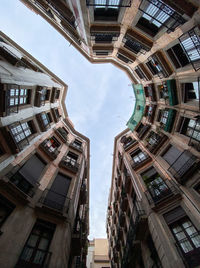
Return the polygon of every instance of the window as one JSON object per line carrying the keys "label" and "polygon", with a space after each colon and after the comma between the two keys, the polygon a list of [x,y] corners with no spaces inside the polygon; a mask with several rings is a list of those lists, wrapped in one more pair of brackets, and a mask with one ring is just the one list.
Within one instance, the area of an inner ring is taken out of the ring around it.
{"label": "window", "polygon": [[76,139],[75,139],[73,143],[73,147],[74,145],[77,149],[81,149],[82,147],[82,142]]}
{"label": "window", "polygon": [[200,82],[199,78],[198,81],[189,83],[183,83],[181,84],[182,88],[182,97],[184,103],[185,101],[185,103],[189,101],[196,100],[200,101],[199,100],[200,83]]}
{"label": "window", "polygon": [[182,116],[181,122],[182,122],[181,126],[180,133],[189,137],[190,137],[195,140],[200,141],[200,121],[192,119],[187,118],[183,118]]}
{"label": "window", "polygon": [[176,45],[171,48],[167,50],[167,52],[174,65],[177,69],[181,67],[183,67],[189,64],[189,62],[188,58],[180,44],[178,44]]}
{"label": "window", "polygon": [[28,90],[26,89],[10,89],[9,92],[10,93],[9,106],[23,105],[28,103]]}
{"label": "window", "polygon": [[110,0],[95,0],[94,5],[94,20],[112,21],[116,21],[118,18],[119,8],[120,0],[114,0],[116,1]]}
{"label": "window", "polygon": [[37,220],[25,245],[22,252],[17,264],[16,267],[27,267],[31,265],[31,266],[38,267],[44,267],[46,266],[51,254],[48,250],[56,227],[56,225],[42,220]]}
{"label": "window", "polygon": [[59,99],[60,94],[60,90],[57,89],[55,93],[55,99]]}
{"label": "window", "polygon": [[165,125],[167,122],[168,117],[169,113],[169,112],[166,108],[165,110],[161,110],[160,112],[159,121],[160,122]]}
{"label": "window", "polygon": [[0,195],[0,226],[4,225],[3,224],[12,212],[14,210],[15,206],[16,205],[14,205],[8,200],[4,197],[5,196]]}
{"label": "window", "polygon": [[182,35],[179,39],[182,46],[187,57],[192,64],[195,71],[199,70],[200,68],[200,49],[199,51],[200,43],[200,38],[199,29],[198,27],[194,27],[194,28]]}
{"label": "window", "polygon": [[44,140],[43,144],[46,149],[51,153],[53,153],[57,151],[61,144],[59,143],[57,139],[53,136],[54,137],[52,137],[48,139]]}
{"label": "window", "polygon": [[16,143],[20,143],[22,141],[26,139],[33,134],[33,131],[32,122],[30,121],[23,123],[17,122],[19,123],[15,123],[15,124],[10,126],[10,131]]}
{"label": "window", "polygon": [[141,174],[143,179],[154,202],[158,202],[159,201],[163,198],[171,194],[171,191],[165,182],[157,172],[154,168],[150,168],[149,170]]}
{"label": "window", "polygon": [[138,150],[135,152],[131,153],[131,157],[135,165],[136,164],[140,163],[142,162],[148,158],[148,155],[144,152],[140,151],[142,150]]}
{"label": "window", "polygon": [[161,138],[158,134],[152,131],[151,130],[149,137],[148,135],[147,141],[149,145],[153,146],[158,144]]}
{"label": "window", "polygon": [[68,152],[66,159],[66,162],[72,164],[70,165],[75,166],[77,162],[78,158],[78,155],[75,154],[71,152]]}
{"label": "window", "polygon": [[37,155],[33,155],[12,177],[11,175],[10,181],[18,188],[25,193],[32,197],[34,193],[34,187],[37,185],[41,175],[46,165],[46,163]]}
{"label": "window", "polygon": [[47,127],[52,121],[49,113],[42,113],[41,115],[41,119],[43,123],[44,127]]}
{"label": "window", "polygon": [[[58,173],[53,182],[50,189],[46,189],[44,200],[42,201],[46,206],[50,207],[59,211],[62,211],[66,203],[65,211],[63,212],[67,213],[69,206],[69,199],[66,198],[68,193],[71,181],[71,177],[66,176],[60,173]],[[67,204],[66,201],[66,199],[67,200]]]}
{"label": "window", "polygon": [[149,0],[147,1],[143,0],[139,8],[143,13],[136,26],[152,36],[155,36],[164,25],[167,29],[168,27],[168,32],[176,30],[174,29],[181,24],[185,23],[185,21],[181,15],[180,15],[173,9],[164,3],[160,0],[154,0],[156,1]]}
{"label": "window", "polygon": [[199,265],[200,261],[200,236],[199,232],[181,207],[178,207],[163,215],[165,220],[167,223],[176,241],[177,246],[179,247],[182,253],[185,260],[189,265],[189,267],[196,267]]}

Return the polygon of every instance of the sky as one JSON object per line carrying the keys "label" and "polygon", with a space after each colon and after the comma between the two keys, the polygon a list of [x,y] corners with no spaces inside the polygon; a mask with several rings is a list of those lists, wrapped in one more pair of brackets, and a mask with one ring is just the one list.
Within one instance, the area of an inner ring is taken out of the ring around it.
{"label": "sky", "polygon": [[106,214],[107,210],[109,189],[111,184],[112,165],[114,137],[126,128],[126,123],[132,114],[134,107],[133,93],[130,80],[124,72],[111,64],[91,64],[50,25],[38,15],[30,10],[18,0],[1,0],[0,30],[10,37],[14,41],[32,55],[60,78],[68,85],[68,91],[66,101],[66,105],[69,116],[74,124],[76,130],[89,138],[91,147],[90,154],[90,232],[89,239],[106,237]]}

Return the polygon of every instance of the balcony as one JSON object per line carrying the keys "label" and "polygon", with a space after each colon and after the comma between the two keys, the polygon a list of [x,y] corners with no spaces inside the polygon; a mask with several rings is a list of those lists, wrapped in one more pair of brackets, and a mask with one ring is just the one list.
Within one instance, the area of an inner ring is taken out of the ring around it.
{"label": "balcony", "polygon": [[86,4],[87,6],[102,7],[130,7],[131,5],[132,0],[125,0],[121,1],[117,0],[111,0],[107,1],[103,0],[86,0]]}
{"label": "balcony", "polygon": [[94,25],[90,27],[91,40],[94,41],[96,43],[102,44],[100,43],[106,44],[114,42],[112,41],[117,41],[118,38],[120,34],[120,27],[116,26],[108,26],[106,27],[98,25]]}
{"label": "balcony", "polygon": [[48,212],[51,214],[56,214],[64,216],[62,217],[67,217],[69,212],[71,199],[68,198],[64,195],[58,193],[50,189],[45,189],[42,194],[41,198],[40,198],[38,203],[39,203],[38,207],[39,207],[44,211]]}
{"label": "balcony", "polygon": [[142,139],[150,128],[150,125],[141,125],[141,128],[140,125],[136,131],[138,134],[138,138],[141,139]]}
{"label": "balcony", "polygon": [[135,145],[138,144],[137,140],[133,139],[130,137],[124,137],[124,140],[122,141],[121,139],[122,144],[123,143],[123,147],[125,151],[127,151]]}
{"label": "balcony", "polygon": [[142,64],[140,64],[135,68],[135,72],[136,72],[139,78],[145,81],[148,81],[152,79],[152,76],[149,72],[144,65],[145,64],[140,63]]}
{"label": "balcony", "polygon": [[85,243],[86,243],[86,239],[87,239],[82,232],[81,228],[80,230],[75,232],[72,234],[71,245],[71,254],[74,256],[80,256]]}
{"label": "balcony", "polygon": [[[187,21],[183,18],[182,14],[180,14],[168,5],[158,0],[157,1],[153,0],[142,0],[141,5],[140,3],[139,10],[140,10],[145,14],[142,18],[144,21],[144,25],[146,24],[147,29],[151,29],[153,26],[152,30],[154,30],[154,36],[160,29],[160,27],[166,27],[168,33],[172,32],[179,26],[185,23]],[[148,8],[146,8],[147,6],[147,2],[148,4]],[[148,34],[152,35],[152,32]],[[149,21],[149,17],[151,18]]]}
{"label": "balcony", "polygon": [[39,146],[52,160],[55,160],[60,152],[58,149],[58,148],[52,146],[52,143],[49,141],[52,139],[47,139],[43,141]]}
{"label": "balcony", "polygon": [[73,159],[67,156],[64,156],[59,164],[59,166],[64,168],[70,171],[75,174],[78,172],[79,168],[79,163],[78,163]]}
{"label": "balcony", "polygon": [[30,197],[31,199],[35,194],[36,190],[38,189],[39,183],[36,181],[31,179],[30,177],[27,179],[15,169],[13,171],[9,172],[6,176],[2,177],[0,181],[1,187],[5,189],[7,193],[19,200],[23,203],[26,203],[30,201]]}
{"label": "balcony", "polygon": [[133,63],[136,59],[136,57],[131,54],[127,52],[123,49],[118,49],[117,57],[122,61],[129,64]]}
{"label": "balcony", "polygon": [[178,157],[171,165],[168,169],[168,170],[173,176],[180,184],[184,184],[193,174],[198,168],[199,166],[199,162],[196,156],[195,156],[190,152],[186,150],[182,152]]}
{"label": "balcony", "polygon": [[48,268],[52,254],[53,253],[46,250],[41,249],[30,246],[29,247],[28,245],[24,247],[22,252],[17,263],[15,267],[18,268],[34,267],[41,268]]}
{"label": "balcony", "polygon": [[169,138],[165,135],[163,135],[161,136],[154,132],[151,132],[151,136],[147,138],[148,144],[147,143],[147,148],[152,154],[156,154],[158,151],[167,140]]}
{"label": "balcony", "polygon": [[125,225],[126,220],[126,216],[124,212],[121,212],[119,216],[119,221],[120,227],[124,227]]}
{"label": "balcony", "polygon": [[68,139],[68,135],[67,130],[66,132],[63,128],[59,127],[60,128],[55,129],[55,132],[59,137],[62,141],[62,142],[67,143]]}
{"label": "balcony", "polygon": [[45,88],[38,86],[37,85],[35,97],[35,101],[34,105],[37,107],[40,107],[45,105],[45,101],[49,99],[49,96],[50,90],[48,90]]}
{"label": "balcony", "polygon": [[20,60],[7,46],[4,46],[0,47],[0,56],[7,60],[9,63],[15,66]]}
{"label": "balcony", "polygon": [[181,196],[177,189],[173,186],[171,185],[169,186],[163,182],[159,184],[157,184],[155,185],[150,188],[149,189],[149,190],[145,192],[145,194],[150,205],[155,211],[158,211],[159,209],[164,207],[168,205],[175,200],[180,200],[181,198]]}
{"label": "balcony", "polygon": [[198,26],[195,26],[194,28],[182,35],[179,39],[179,40],[184,51],[187,56],[195,71],[198,71],[200,68],[200,30]]}
{"label": "balcony", "polygon": [[145,54],[146,52],[150,51],[153,44],[153,42],[149,40],[144,36],[137,32],[132,29],[129,29],[126,33],[125,37],[123,39],[125,49],[126,48],[132,52],[136,54],[141,53],[141,54]]}
{"label": "balcony", "polygon": [[80,153],[84,152],[83,151],[82,145],[80,145],[75,142],[71,142],[69,145],[70,147],[74,149]]}
{"label": "balcony", "polygon": [[112,54],[114,48],[111,44],[111,46],[107,45],[109,46],[102,46],[94,45],[92,48],[93,52],[97,55],[95,56],[107,56]]}
{"label": "balcony", "polygon": [[157,101],[155,89],[154,84],[150,84],[144,87],[145,96],[149,98],[151,100],[149,101],[155,102]]}
{"label": "balcony", "polygon": [[149,106],[146,106],[147,109],[145,115],[149,123],[153,123],[156,110],[157,105],[153,105],[153,104]]}
{"label": "balcony", "polygon": [[165,59],[165,58],[161,51],[157,51],[157,52],[152,55],[152,56],[148,58],[148,62],[146,64],[149,69],[153,75],[153,76],[157,76],[161,79],[169,77],[173,72],[173,71]]}
{"label": "balcony", "polygon": [[42,112],[44,113],[36,114],[36,118],[38,122],[38,124],[42,132],[45,132],[50,128],[51,120],[52,122],[51,118],[50,113],[46,113]]}

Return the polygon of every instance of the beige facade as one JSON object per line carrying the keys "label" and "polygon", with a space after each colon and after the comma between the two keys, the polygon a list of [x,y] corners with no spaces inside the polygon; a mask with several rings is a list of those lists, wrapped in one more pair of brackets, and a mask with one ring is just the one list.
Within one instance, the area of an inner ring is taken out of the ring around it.
{"label": "beige facade", "polygon": [[109,0],[105,2],[89,0],[85,1],[43,0],[22,0],[28,7],[38,13],[52,25],[91,62],[110,62],[125,71],[133,83],[136,99],[144,95],[144,102],[141,106],[137,101],[134,113],[128,123],[129,128],[115,137],[112,181],[108,207],[107,228],[109,244],[109,254],[112,267],[198,267],[200,263],[199,255],[200,241],[199,230],[200,216],[199,147],[200,136],[199,103],[200,81],[200,7],[199,0],[131,0],[123,1]]}
{"label": "beige facade", "polygon": [[103,239],[95,239],[89,242],[88,252],[87,261],[87,268],[110,268],[110,263],[108,255],[108,243],[107,239]]}
{"label": "beige facade", "polygon": [[67,85],[40,63],[1,32],[0,49],[0,93],[1,97],[0,114],[0,218],[0,267],[4,268],[21,267],[79,267],[85,265],[87,252],[87,237],[89,229],[89,139],[76,131],[68,116],[64,102],[67,91]]}

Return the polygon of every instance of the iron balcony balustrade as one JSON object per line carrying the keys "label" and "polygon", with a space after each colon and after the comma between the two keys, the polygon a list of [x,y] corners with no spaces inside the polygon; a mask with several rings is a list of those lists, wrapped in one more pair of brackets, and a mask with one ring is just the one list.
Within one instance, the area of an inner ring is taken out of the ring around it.
{"label": "iron balcony balustrade", "polygon": [[41,198],[39,200],[39,204],[43,205],[41,206],[43,207],[53,209],[53,210],[63,214],[68,215],[70,208],[71,199],[66,197],[66,195],[61,194],[54,191],[50,189],[45,189],[42,194]]}
{"label": "iron balcony balustrade", "polygon": [[46,132],[51,126],[51,121],[52,123],[50,116],[49,118],[49,114],[47,113],[41,112],[43,113],[37,114],[36,113],[36,118],[38,122],[40,128],[42,132]]}
{"label": "iron balcony balustrade", "polygon": [[18,268],[32,267],[43,268],[48,268],[52,254],[52,252],[27,245],[27,246],[24,247],[22,252],[17,263],[15,267]]}
{"label": "iron balcony balustrade", "polygon": [[123,38],[124,47],[136,54],[140,53],[141,54],[145,55],[146,53],[146,52],[150,51],[151,48],[148,47],[143,44],[137,40],[133,38],[128,35],[124,35],[126,36]]}
{"label": "iron balcony balustrade", "polygon": [[141,139],[142,139],[147,132],[150,128],[150,125],[143,125],[142,128],[139,129],[138,134],[138,138]]}
{"label": "iron balcony balustrade", "polygon": [[53,147],[52,143],[50,147],[49,145],[49,139],[47,139],[45,140],[40,144],[40,148],[44,150],[43,151],[52,159],[55,160],[60,152],[58,149],[59,148]]}
{"label": "iron balcony balustrade", "polygon": [[168,112],[167,116],[166,121],[165,123],[161,122],[160,123],[160,127],[165,131],[170,133],[172,131],[174,124],[176,116],[176,112],[177,114],[176,110],[172,109],[168,109],[166,110],[162,110],[166,112],[167,110]]}
{"label": "iron balcony balustrade", "polygon": [[[191,268],[198,267],[198,266],[200,262],[200,231],[197,231],[197,232],[190,235],[189,235],[191,242],[190,240],[189,242],[187,237],[182,239],[175,243],[177,250],[179,253],[185,265],[185,267]],[[192,240],[193,246],[191,243]],[[185,252],[186,251],[188,252]]]}
{"label": "iron balcony balustrade", "polygon": [[152,75],[150,75],[150,74],[145,67],[144,64],[143,65],[142,63],[138,65],[135,69],[135,71],[138,76],[141,80],[148,81],[152,79]]}
{"label": "iron balcony balustrade", "polygon": [[140,234],[142,237],[147,224],[146,218],[145,217],[145,222],[143,222],[143,219],[146,215],[144,211],[137,208],[137,207],[136,203],[131,214],[129,228],[127,236],[126,245],[124,248],[124,250],[122,260],[122,268],[126,268],[128,267],[129,257],[130,253],[132,255],[134,251],[136,251],[135,245],[134,242],[138,239],[138,235],[140,238]]}
{"label": "iron balcony balustrade", "polygon": [[68,139],[68,133],[60,127],[59,128],[55,129],[57,128],[54,129],[56,134],[59,136],[64,143],[67,143]]}
{"label": "iron balcony balustrade", "polygon": [[153,123],[156,110],[157,105],[153,105],[153,104],[149,106],[146,113],[146,116],[149,123]]}
{"label": "iron balcony balustrade", "polygon": [[106,33],[91,33],[91,41],[94,41],[96,43],[112,43],[113,41],[117,41],[118,39],[119,34],[117,33],[108,32]]}
{"label": "iron balcony balustrade", "polygon": [[15,169],[14,170],[9,172],[6,176],[6,177],[9,181],[8,180],[9,184],[8,187],[12,189],[10,190],[15,194],[22,199],[26,200],[28,196],[32,198],[35,194],[40,184],[40,183],[31,177],[31,173],[28,178],[28,179],[21,174],[20,172]]}
{"label": "iron balcony balustrade", "polygon": [[138,143],[137,140],[133,139],[130,137],[128,138],[127,138],[123,145],[123,147],[125,151],[129,150],[132,146],[137,144]]}
{"label": "iron balcony balustrade", "polygon": [[67,169],[74,173],[77,173],[79,169],[79,163],[76,163],[78,162],[74,159],[70,157],[68,157],[67,155],[63,157],[59,165],[59,166]]}
{"label": "iron balcony balustrade", "polygon": [[[185,23],[186,21],[181,14],[180,14],[173,9],[171,7],[159,0],[142,0],[141,5],[140,3],[139,9],[147,16],[143,16],[148,18],[150,17],[153,22],[153,23],[158,29],[162,26],[166,27],[168,33],[172,32],[179,26]],[[147,8],[147,4],[148,2],[148,6]]]}
{"label": "iron balcony balustrade", "polygon": [[200,30],[198,26],[195,26],[194,28],[182,35],[179,39],[181,45],[183,49],[194,69],[196,71],[200,70]]}
{"label": "iron balcony balustrade", "polygon": [[[56,15],[56,16],[62,20],[64,20],[68,25],[74,29],[76,28],[75,19],[75,17],[74,17],[72,12],[63,4],[60,4],[63,6],[59,7],[60,2],[61,3],[63,2],[59,0],[55,1],[49,0],[45,0],[48,2],[49,6],[53,11]],[[68,13],[68,16],[65,15],[65,12]]]}
{"label": "iron balcony balustrade", "polygon": [[84,152],[83,151],[82,145],[79,145],[75,142],[71,142],[69,145],[70,147],[76,150],[80,153]]}
{"label": "iron balcony balustrade", "polygon": [[102,7],[130,7],[131,5],[132,0],[86,0],[86,4],[87,6]]}
{"label": "iron balcony balustrade", "polygon": [[162,136],[154,132],[154,134],[151,133],[151,137],[149,137],[145,140],[148,142],[147,147],[147,148],[152,154],[156,154],[157,152],[162,146],[168,138],[166,135],[162,135]]}
{"label": "iron balcony balustrade", "polygon": [[169,76],[162,64],[158,57],[155,54],[153,55],[152,56],[148,58],[148,62],[146,64],[151,72],[154,76],[158,76],[161,79],[165,78]]}
{"label": "iron balcony balustrade", "polygon": [[154,84],[150,84],[144,87],[144,89],[145,95],[148,99],[149,97],[152,102],[156,102],[157,100],[155,90]]}
{"label": "iron balcony balustrade", "polygon": [[155,183],[155,184],[148,187],[149,188],[145,193],[145,194],[150,205],[154,205],[155,206],[160,205],[161,202],[165,202],[167,199],[167,202],[169,198],[174,196],[178,194],[178,193],[177,189],[173,186],[172,185],[168,186],[165,182],[165,181],[160,182],[162,183]]}
{"label": "iron balcony balustrade", "polygon": [[35,106],[40,107],[45,105],[45,103],[47,95],[47,90],[41,87],[37,87],[36,91],[35,100]]}
{"label": "iron balcony balustrade", "polygon": [[187,150],[184,150],[170,166],[168,169],[168,170],[172,175],[180,184],[184,184],[189,177],[194,173],[197,168],[198,168],[199,164],[197,157]]}

